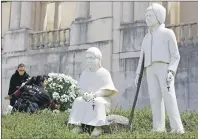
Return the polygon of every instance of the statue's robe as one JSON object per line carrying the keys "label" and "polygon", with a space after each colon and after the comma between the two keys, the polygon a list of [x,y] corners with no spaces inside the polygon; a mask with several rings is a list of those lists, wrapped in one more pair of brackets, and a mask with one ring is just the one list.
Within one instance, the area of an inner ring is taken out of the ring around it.
{"label": "statue's robe", "polygon": [[100,90],[104,91],[106,95],[103,97],[99,97],[95,98],[93,107],[93,99],[88,102],[83,99],[82,96],[76,98],[72,106],[72,109],[70,114],[68,123],[78,125],[84,124],[94,126],[98,126],[109,125],[107,118],[107,113],[109,112],[111,103],[110,101],[110,97],[114,95],[118,92],[114,86],[111,76],[108,70],[105,69],[101,67],[96,72],[92,72],[88,70],[89,69],[83,71],[80,77],[79,83],[78,85],[81,91],[90,93],[91,92],[96,92]]}

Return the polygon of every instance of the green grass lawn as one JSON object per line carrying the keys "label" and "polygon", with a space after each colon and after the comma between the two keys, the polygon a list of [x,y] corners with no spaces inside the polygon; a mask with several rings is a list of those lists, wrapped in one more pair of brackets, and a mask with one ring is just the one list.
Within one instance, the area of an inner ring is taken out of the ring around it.
{"label": "green grass lawn", "polygon": [[[34,138],[41,139],[62,139],[66,138],[70,139],[73,138],[77,138],[81,139],[84,138],[88,138],[88,134],[73,134],[67,127],[64,123],[67,117],[67,113],[60,113],[55,115],[50,112],[48,113],[41,113],[41,112],[32,115],[23,113],[16,113],[12,115],[2,116],[2,139],[12,139],[17,138],[29,139]],[[135,117],[133,127],[135,131],[131,132],[128,131],[124,128],[118,127],[118,131],[113,134],[102,134],[99,138],[127,138],[161,138],[165,139],[176,138],[187,138],[185,139],[194,138],[198,138],[198,112],[185,112],[181,113],[183,124],[185,128],[186,134],[182,135],[173,134],[169,133],[170,129],[168,118],[166,116],[166,121],[167,133],[153,133],[149,131],[152,129],[152,118],[151,111],[147,108],[139,110],[137,109],[135,112]],[[119,114],[128,117],[129,115],[129,111],[116,110],[113,114]]]}

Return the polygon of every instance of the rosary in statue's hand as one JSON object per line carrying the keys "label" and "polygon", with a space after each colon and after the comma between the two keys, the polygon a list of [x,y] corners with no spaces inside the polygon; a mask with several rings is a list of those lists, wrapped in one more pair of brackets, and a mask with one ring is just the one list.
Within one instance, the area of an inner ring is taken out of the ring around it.
{"label": "rosary in statue's hand", "polygon": [[84,93],[83,93],[82,97],[85,101],[89,101],[89,94],[90,93],[86,92]]}
{"label": "rosary in statue's hand", "polygon": [[166,81],[170,83],[174,78],[174,73],[172,71],[168,71],[168,73]]}
{"label": "rosary in statue's hand", "polygon": [[92,93],[89,93],[85,92],[82,96],[85,101],[90,102],[88,101],[93,100],[93,105],[92,103],[93,111],[95,107],[95,103],[96,93],[90,92]]}
{"label": "rosary in statue's hand", "polygon": [[82,98],[86,101],[90,101],[90,100],[95,98],[96,97],[95,93],[92,92],[90,93],[85,92],[82,97],[84,97]]}
{"label": "rosary in statue's hand", "polygon": [[167,88],[169,92],[170,90],[170,83],[174,78],[174,73],[172,71],[168,71],[168,75],[166,80],[167,84]]}

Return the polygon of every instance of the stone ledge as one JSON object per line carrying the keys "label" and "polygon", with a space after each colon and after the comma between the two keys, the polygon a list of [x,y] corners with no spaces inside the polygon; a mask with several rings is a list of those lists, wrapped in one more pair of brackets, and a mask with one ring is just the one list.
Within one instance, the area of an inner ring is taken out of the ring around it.
{"label": "stone ledge", "polygon": [[91,18],[84,20],[73,21],[72,24],[78,24],[85,23],[89,23],[99,20],[110,19],[114,17],[112,16],[106,16],[108,17],[103,17],[95,19],[91,19]]}
{"label": "stone ledge", "polygon": [[40,53],[44,53],[42,54],[49,53],[59,53],[64,51],[67,52],[79,50],[86,50],[93,45],[97,45],[98,43],[98,45],[102,44],[106,45],[112,43],[112,41],[110,40],[105,40],[103,41],[99,41],[91,43],[80,44],[68,46],[69,47],[61,47],[51,48],[37,49],[33,50],[21,51],[6,53],[5,52],[2,56],[2,58],[12,57],[21,56],[30,55],[34,55]]}
{"label": "stone ledge", "polygon": [[133,58],[138,58],[140,55],[140,51],[133,51],[129,52],[125,52],[113,53],[112,58],[115,59],[120,59]]}

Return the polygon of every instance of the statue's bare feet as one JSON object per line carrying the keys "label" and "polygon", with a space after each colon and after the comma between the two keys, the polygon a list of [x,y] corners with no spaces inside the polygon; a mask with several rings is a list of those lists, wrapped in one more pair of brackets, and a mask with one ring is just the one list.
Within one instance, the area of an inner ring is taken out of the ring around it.
{"label": "statue's bare feet", "polygon": [[92,132],[90,137],[93,138],[91,137],[96,137],[100,135],[101,133],[102,135],[102,128],[100,127],[95,127],[93,131],[94,132]]}
{"label": "statue's bare feet", "polygon": [[82,132],[82,128],[79,126],[75,126],[72,130],[72,131],[74,134],[78,134]]}
{"label": "statue's bare feet", "polygon": [[166,132],[166,129],[152,129],[151,132],[160,132],[161,133]]}
{"label": "statue's bare feet", "polygon": [[184,130],[182,129],[172,129],[170,133],[183,134],[184,134]]}

